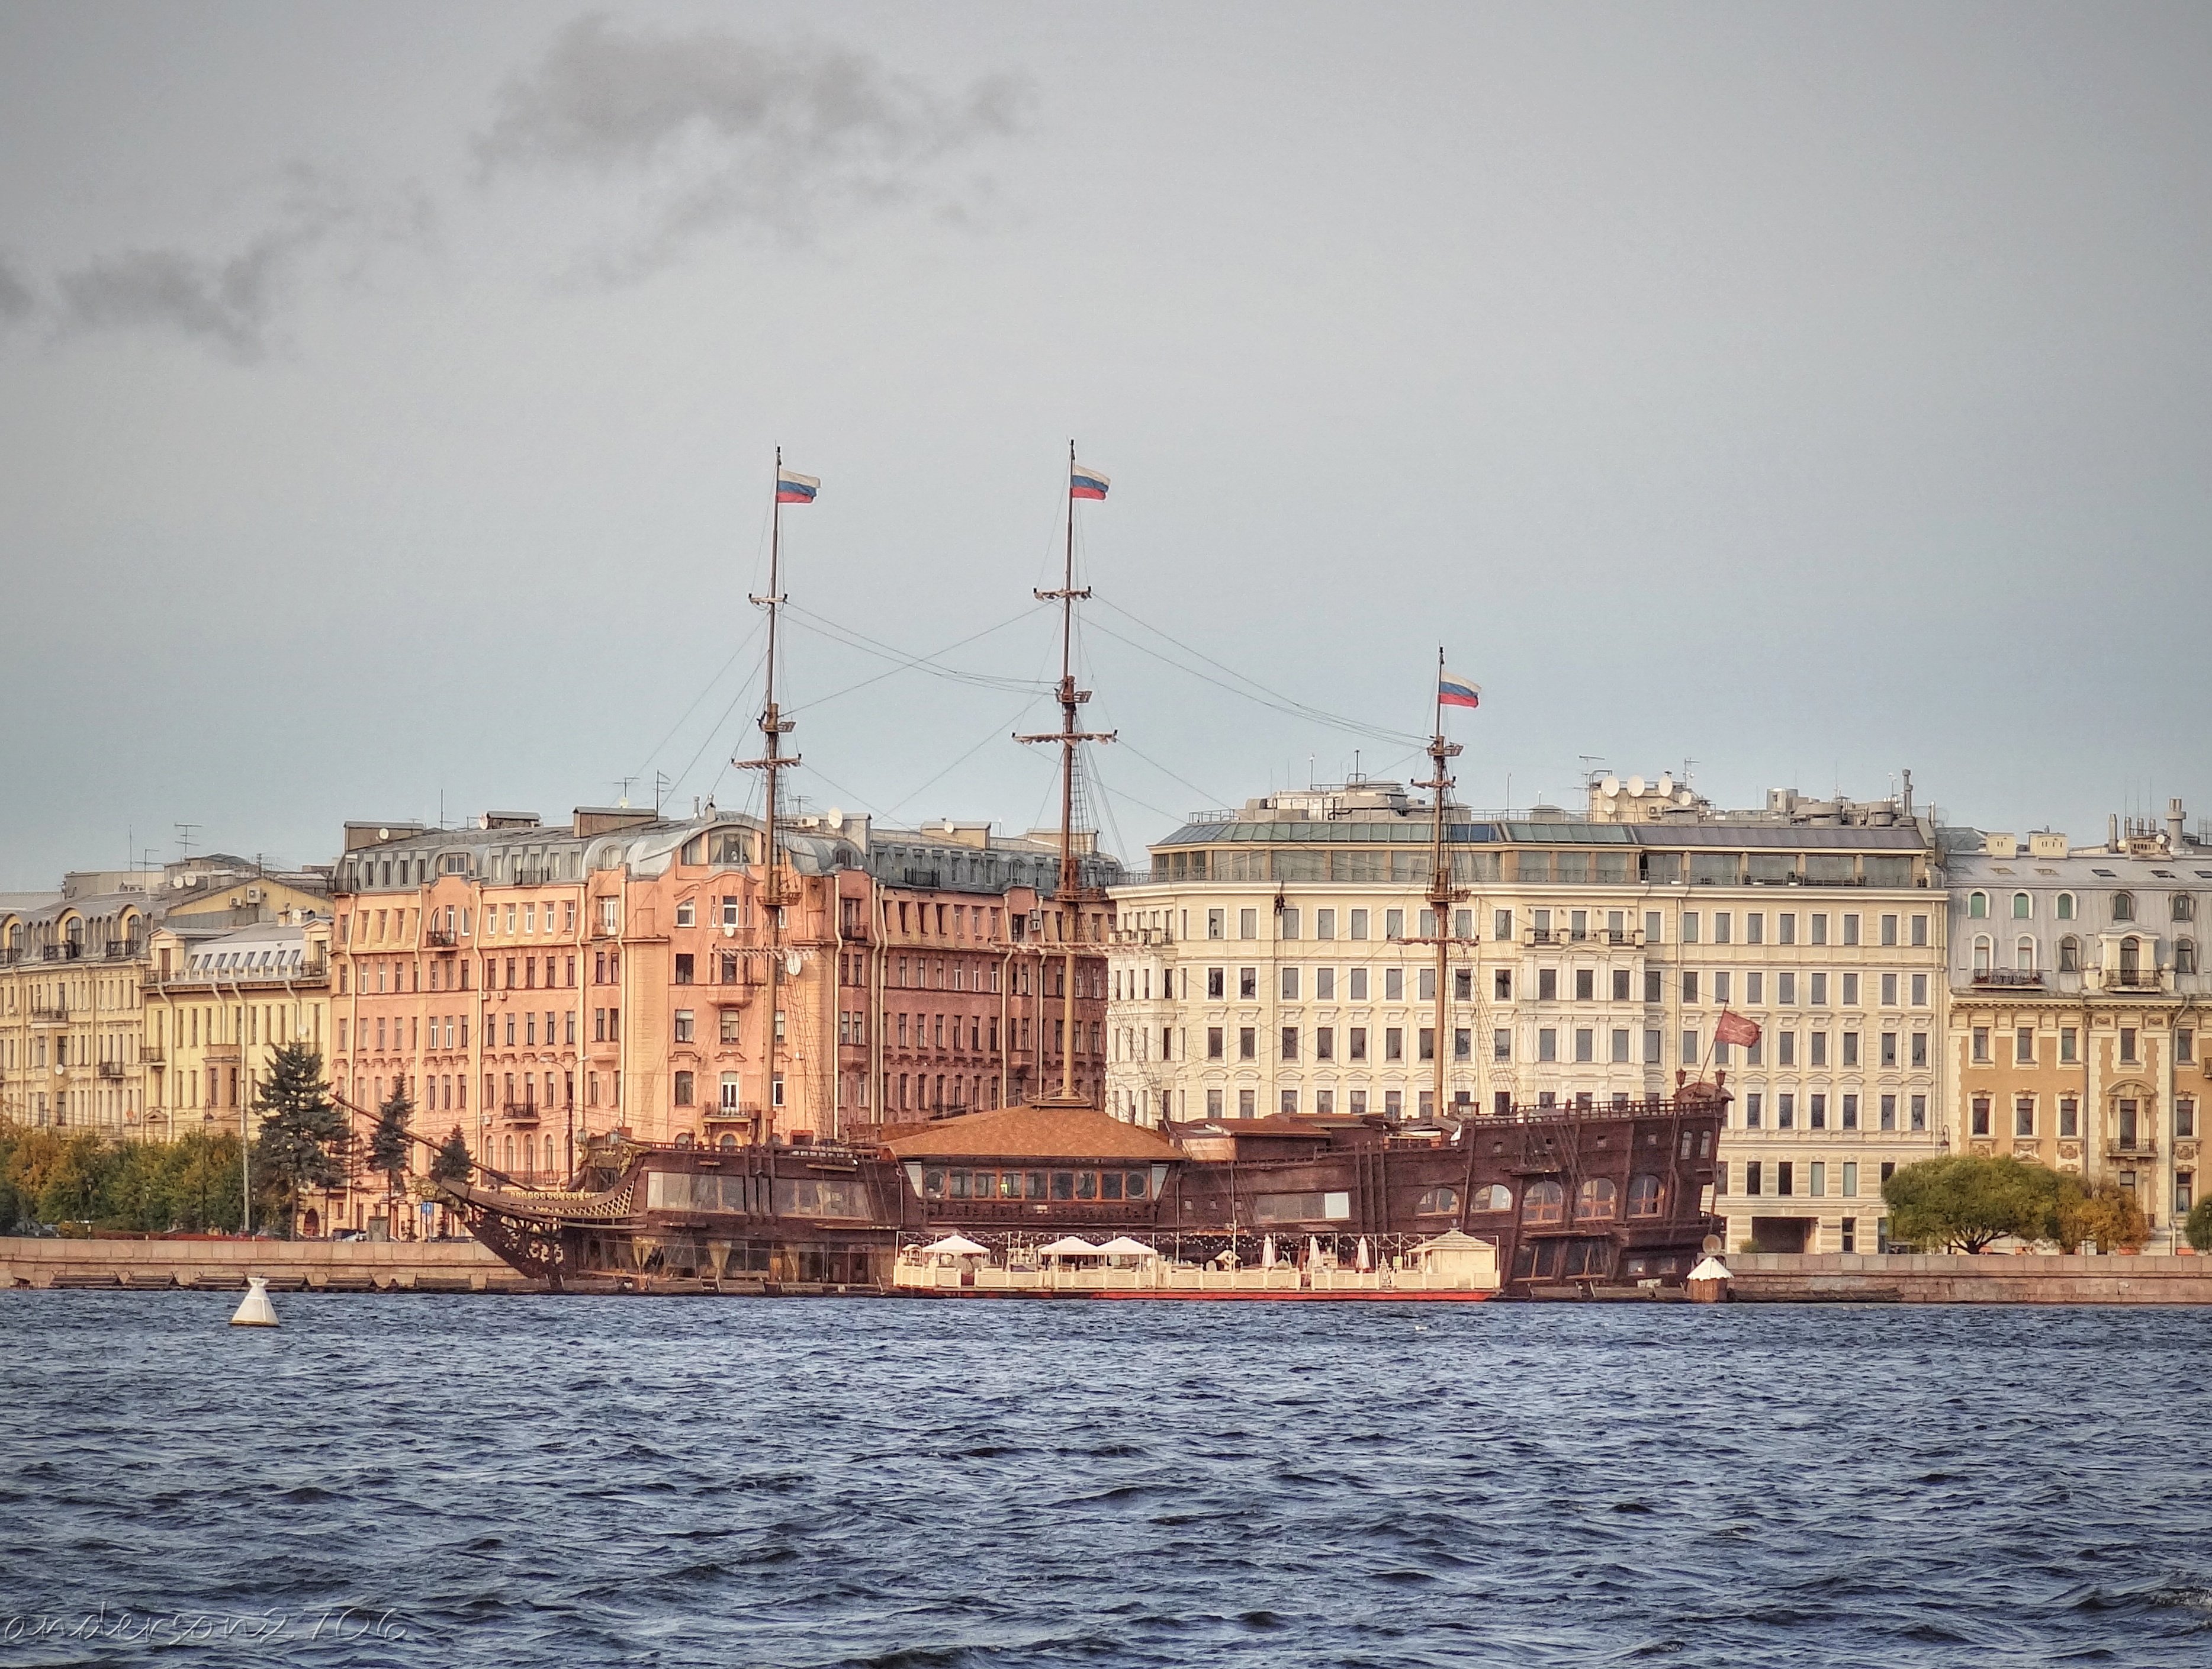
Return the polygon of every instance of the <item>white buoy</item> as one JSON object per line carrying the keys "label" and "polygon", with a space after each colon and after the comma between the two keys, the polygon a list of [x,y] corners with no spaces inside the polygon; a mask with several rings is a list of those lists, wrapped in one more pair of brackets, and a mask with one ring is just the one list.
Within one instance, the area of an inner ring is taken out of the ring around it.
{"label": "white buoy", "polygon": [[249,1278],[249,1291],[230,1320],[230,1325],[237,1326],[276,1327],[278,1320],[268,1296],[266,1278],[252,1276]]}

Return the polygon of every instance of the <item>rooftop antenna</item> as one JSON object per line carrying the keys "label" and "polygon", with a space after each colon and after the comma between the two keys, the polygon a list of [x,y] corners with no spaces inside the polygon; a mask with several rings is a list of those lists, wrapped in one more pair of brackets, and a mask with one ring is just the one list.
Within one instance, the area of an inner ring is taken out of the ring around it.
{"label": "rooftop antenna", "polygon": [[673,780],[657,769],[654,774],[654,810],[656,819],[659,816],[665,791],[673,786]]}
{"label": "rooftop antenna", "polygon": [[629,804],[629,795],[630,787],[639,779],[634,774],[613,780],[618,791],[617,806],[626,810]]}
{"label": "rooftop antenna", "polygon": [[197,822],[179,822],[173,825],[177,829],[181,858],[187,862],[191,855],[191,847],[202,825]]}

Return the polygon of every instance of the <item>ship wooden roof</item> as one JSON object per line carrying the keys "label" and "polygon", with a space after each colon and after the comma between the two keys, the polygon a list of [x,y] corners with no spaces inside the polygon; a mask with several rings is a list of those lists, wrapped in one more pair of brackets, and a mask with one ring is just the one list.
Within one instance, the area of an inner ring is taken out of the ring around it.
{"label": "ship wooden roof", "polygon": [[1120,1160],[1155,1162],[1182,1158],[1181,1150],[1156,1132],[1093,1109],[1022,1106],[975,1113],[935,1122],[914,1133],[887,1140],[884,1145],[896,1158],[957,1157],[1054,1160]]}

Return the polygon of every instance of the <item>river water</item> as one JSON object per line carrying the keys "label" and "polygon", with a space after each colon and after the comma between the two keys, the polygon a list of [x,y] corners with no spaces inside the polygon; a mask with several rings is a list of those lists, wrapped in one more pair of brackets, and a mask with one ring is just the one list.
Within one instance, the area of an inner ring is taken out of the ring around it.
{"label": "river water", "polygon": [[2203,1438],[2212,1311],[2090,1308],[1412,1306],[280,1296],[277,1332],[228,1329],[234,1295],[53,1293],[0,1298],[0,1662],[812,1666],[1244,1665],[2205,1665],[2212,1662],[2212,1453]]}

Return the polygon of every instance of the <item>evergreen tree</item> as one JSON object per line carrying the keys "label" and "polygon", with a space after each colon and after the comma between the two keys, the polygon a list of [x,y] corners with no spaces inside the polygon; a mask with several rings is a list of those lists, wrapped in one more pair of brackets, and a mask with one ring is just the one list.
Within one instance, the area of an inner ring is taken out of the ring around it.
{"label": "evergreen tree", "polygon": [[395,1077],[392,1093],[378,1111],[377,1123],[368,1140],[366,1156],[369,1168],[385,1174],[387,1184],[387,1212],[391,1211],[391,1202],[403,1189],[402,1179],[408,1170],[411,1141],[408,1128],[414,1109],[407,1094],[404,1077]]}
{"label": "evergreen tree", "polygon": [[346,1125],[323,1079],[321,1056],[307,1044],[289,1042],[274,1051],[268,1076],[257,1086],[256,1106],[261,1115],[261,1128],[253,1147],[253,1168],[258,1186],[277,1205],[283,1233],[289,1237],[304,1190],[337,1187],[345,1174],[337,1152],[347,1141]]}
{"label": "evergreen tree", "polygon": [[429,1173],[434,1180],[447,1181],[465,1181],[473,1166],[464,1138],[457,1126],[451,1132],[433,1158]]}

